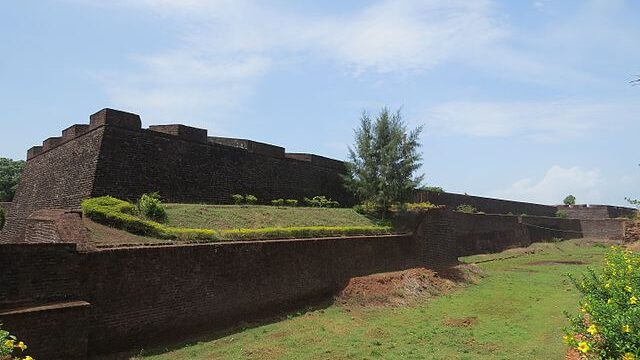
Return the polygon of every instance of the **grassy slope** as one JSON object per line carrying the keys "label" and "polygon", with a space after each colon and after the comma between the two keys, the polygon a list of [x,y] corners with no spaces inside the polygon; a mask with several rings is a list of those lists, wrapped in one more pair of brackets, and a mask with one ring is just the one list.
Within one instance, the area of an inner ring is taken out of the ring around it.
{"label": "grassy slope", "polygon": [[177,227],[216,229],[250,229],[270,227],[328,226],[361,226],[376,225],[369,219],[357,213],[353,209],[341,208],[332,209],[322,208],[296,207],[253,206],[215,205],[170,204],[165,204],[169,219],[167,225]]}
{"label": "grassy slope", "polygon": [[[516,258],[478,264],[489,275],[478,284],[442,297],[404,308],[354,309],[350,311],[334,306],[276,323],[260,326],[218,338],[203,339],[180,345],[175,351],[155,351],[160,355],[146,357],[152,359],[376,359],[406,358],[411,359],[563,359],[566,349],[561,342],[562,328],[566,323],[562,310],[573,311],[577,305],[577,293],[564,275],[568,272],[582,272],[586,265],[530,265],[531,261],[576,260],[598,265],[605,250],[601,247],[577,246],[572,241],[557,244],[539,244],[540,252]],[[442,324],[447,318],[477,317],[476,324],[468,327],[453,327]],[[481,259],[476,257],[466,261]]]}

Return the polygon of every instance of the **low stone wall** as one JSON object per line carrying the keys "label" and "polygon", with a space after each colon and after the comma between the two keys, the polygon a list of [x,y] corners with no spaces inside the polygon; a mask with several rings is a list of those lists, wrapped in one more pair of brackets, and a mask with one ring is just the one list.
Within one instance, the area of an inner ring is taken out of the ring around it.
{"label": "low stone wall", "polygon": [[579,221],[582,228],[583,236],[590,238],[597,238],[617,240],[622,240],[624,237],[625,229],[624,231],[625,223],[629,222],[628,220],[614,219],[600,219],[594,220],[584,219]]}
{"label": "low stone wall", "polygon": [[421,250],[412,236],[388,236],[251,242],[227,244],[113,249],[87,253],[85,277],[82,282],[87,289],[86,300],[92,304],[89,335],[89,348],[92,353],[103,353],[159,341],[170,335],[186,334],[202,328],[220,328],[237,320],[247,320],[256,315],[267,313],[273,314],[300,301],[327,296],[342,288],[350,278],[381,272],[397,271],[421,265]]}
{"label": "low stone wall", "polygon": [[[78,252],[75,244],[54,243],[38,244],[0,244],[0,273],[4,276],[0,290],[0,322],[29,345],[32,353],[43,359],[72,359],[87,357],[87,347],[90,354],[109,353],[177,337],[206,329],[222,328],[240,320],[249,320],[254,316],[271,315],[316,298],[329,296],[344,286],[350,278],[381,272],[397,271],[424,265],[422,242],[411,234],[378,236],[247,242],[107,249],[98,251]],[[80,345],[65,345],[77,341]]]}
{"label": "low stone wall", "polygon": [[519,218],[519,222],[524,226],[526,226],[531,242],[546,241],[554,238],[566,240],[583,237],[583,230],[581,221],[576,219],[569,219],[554,217],[543,217],[523,216]]}
{"label": "low stone wall", "polygon": [[89,309],[89,303],[82,301],[54,303],[41,306],[34,306],[10,310],[0,311],[0,318],[3,323],[3,328],[8,330],[20,340],[25,342],[28,347],[26,353],[36,359],[69,360],[82,360],[87,358],[88,334],[87,316]]}
{"label": "low stone wall", "polygon": [[546,217],[470,214],[452,211],[452,229],[458,248],[458,256],[466,256],[476,254],[498,252],[510,248],[527,246],[534,242],[547,241],[553,238],[569,239],[582,237],[580,221],[576,220]]}
{"label": "low stone wall", "polygon": [[453,209],[460,205],[465,204],[471,205],[479,211],[489,214],[507,214],[520,215],[524,214],[532,216],[546,216],[553,217],[557,210],[555,206],[551,206],[538,204],[498,199],[461,194],[443,192],[421,191],[416,191],[414,197],[414,201],[419,202],[430,202],[436,205],[443,205]]}

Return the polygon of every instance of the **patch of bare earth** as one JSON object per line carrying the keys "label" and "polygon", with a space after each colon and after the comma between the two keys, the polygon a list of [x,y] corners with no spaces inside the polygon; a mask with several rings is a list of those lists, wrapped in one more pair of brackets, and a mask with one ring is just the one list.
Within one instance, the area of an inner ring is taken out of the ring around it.
{"label": "patch of bare earth", "polygon": [[577,350],[573,349],[569,349],[565,357],[565,360],[579,360],[583,359],[583,358]]}
{"label": "patch of bare earth", "polygon": [[402,271],[376,274],[360,277],[352,278],[344,289],[342,289],[335,299],[338,304],[345,306],[389,307],[406,305],[423,298],[429,298],[448,293],[464,284],[477,283],[483,276],[482,271],[476,265],[464,264],[442,270],[436,271],[424,268],[415,268]]}
{"label": "patch of bare earth", "polygon": [[447,318],[443,320],[443,325],[450,327],[452,327],[465,328],[470,327],[476,324],[478,320],[478,318],[474,316],[474,317],[452,318]]}

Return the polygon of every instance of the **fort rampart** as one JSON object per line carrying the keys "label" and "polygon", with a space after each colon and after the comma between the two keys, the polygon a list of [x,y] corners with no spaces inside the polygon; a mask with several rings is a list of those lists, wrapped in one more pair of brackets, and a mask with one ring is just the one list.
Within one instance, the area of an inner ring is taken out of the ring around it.
{"label": "fort rampart", "polygon": [[158,191],[168,202],[201,203],[229,203],[231,194],[254,194],[263,204],[278,198],[302,199],[322,194],[347,205],[353,202],[343,187],[340,176],[344,169],[343,162],[311,154],[285,153],[284,148],[248,140],[208,137],[206,130],[180,125],[160,125],[142,129],[139,115],[108,109],[104,109],[90,117],[90,125],[74,125],[64,130],[61,137],[48,138],[41,145],[29,149],[27,162],[0,241],[13,242],[23,239],[25,223],[30,214],[39,209],[57,209],[78,210],[82,200],[91,197],[109,195],[125,199],[136,199],[145,193]]}

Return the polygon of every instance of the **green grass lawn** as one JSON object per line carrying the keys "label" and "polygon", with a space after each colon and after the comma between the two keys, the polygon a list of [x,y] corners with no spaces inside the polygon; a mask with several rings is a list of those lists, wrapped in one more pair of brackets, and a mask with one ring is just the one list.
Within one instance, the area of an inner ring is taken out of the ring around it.
{"label": "green grass lawn", "polygon": [[349,208],[322,208],[300,207],[281,207],[257,205],[253,206],[221,205],[168,204],[167,204],[165,205],[169,219],[167,225],[176,227],[213,229],[217,230],[232,229],[251,229],[271,227],[334,226],[365,226],[376,225],[373,221]]}
{"label": "green grass lawn", "polygon": [[[585,270],[586,265],[556,263],[553,261],[575,261],[598,266],[606,249],[601,246],[585,245],[583,241],[568,241],[562,243],[532,245],[536,252],[530,255],[515,251],[506,253],[515,258],[505,258],[505,254],[494,256],[476,256],[463,259],[467,262],[484,261],[478,264],[487,275],[479,284],[466,287],[447,295],[399,308],[344,308],[337,306],[309,312],[275,323],[258,326],[224,336],[214,335],[174,346],[173,350],[159,349],[141,352],[140,359],[416,359],[563,359],[566,349],[561,341],[562,328],[566,323],[563,310],[574,311],[577,307],[578,294],[566,277],[567,272],[578,273]],[[463,319],[470,319],[470,326],[452,326]],[[490,261],[493,257],[502,259]]]}

